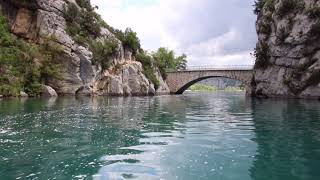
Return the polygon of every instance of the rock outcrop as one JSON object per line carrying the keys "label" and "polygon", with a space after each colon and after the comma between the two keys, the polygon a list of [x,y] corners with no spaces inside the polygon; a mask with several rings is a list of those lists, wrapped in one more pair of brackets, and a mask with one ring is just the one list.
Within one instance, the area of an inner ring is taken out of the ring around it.
{"label": "rock outcrop", "polygon": [[26,93],[22,91],[20,91],[19,96],[20,97],[25,98],[30,96]]}
{"label": "rock outcrop", "polygon": [[63,47],[63,52],[59,55],[61,60],[61,77],[58,79],[50,79],[45,84],[56,90],[57,94],[82,95],[151,95],[169,93],[169,90],[156,68],[155,72],[160,83],[160,88],[156,91],[153,84],[149,81],[143,73],[142,64],[134,60],[132,53],[124,48],[122,44],[108,29],[102,28],[98,39],[113,39],[118,43],[118,47],[112,58],[112,62],[110,68],[104,70],[100,67],[92,62],[92,52],[87,48],[76,43],[70,35],[66,32],[67,24],[64,14],[66,7],[75,2],[74,0],[32,0],[28,1],[8,0],[0,0],[0,9],[4,15],[8,18],[12,33],[28,42],[34,42],[41,43],[46,37],[53,36],[55,37],[54,41]]}
{"label": "rock outcrop", "polygon": [[97,80],[94,86],[94,91],[101,95],[115,95],[120,96],[125,95],[123,96],[138,95],[155,95],[156,93],[154,87],[144,75],[142,72],[143,71],[141,63],[134,61],[125,61],[117,66],[116,66],[109,70],[104,72]]}
{"label": "rock outcrop", "polygon": [[41,89],[42,89],[41,96],[46,97],[57,97],[58,95],[55,90],[51,87],[46,85],[43,85]]}
{"label": "rock outcrop", "polygon": [[255,95],[266,97],[276,97],[315,98],[320,98],[320,7],[320,1],[314,0],[269,0],[261,2],[263,5],[257,13],[258,17],[256,24],[258,39],[257,47],[255,52],[257,59],[255,66],[253,86]]}
{"label": "rock outcrop", "polygon": [[157,69],[154,70],[155,72],[156,77],[159,81],[159,86],[157,90],[156,89],[156,94],[159,95],[164,95],[169,94],[167,93],[171,91],[170,90],[167,84],[163,79],[159,70]]}

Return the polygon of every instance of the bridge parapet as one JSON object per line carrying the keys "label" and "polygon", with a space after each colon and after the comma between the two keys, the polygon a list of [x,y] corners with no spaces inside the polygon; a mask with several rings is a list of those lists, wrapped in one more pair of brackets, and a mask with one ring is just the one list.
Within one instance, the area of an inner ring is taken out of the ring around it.
{"label": "bridge parapet", "polygon": [[175,72],[192,71],[201,71],[214,70],[218,71],[233,70],[253,70],[253,65],[208,65],[204,66],[189,66],[185,69],[183,70],[178,70],[168,69],[165,71],[170,72]]}

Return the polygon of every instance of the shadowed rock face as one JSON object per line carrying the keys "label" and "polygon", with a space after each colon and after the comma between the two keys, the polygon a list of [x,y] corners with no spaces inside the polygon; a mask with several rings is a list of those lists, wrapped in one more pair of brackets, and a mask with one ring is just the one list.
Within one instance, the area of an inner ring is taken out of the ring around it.
{"label": "shadowed rock face", "polygon": [[41,96],[46,97],[54,97],[58,96],[55,90],[49,86],[43,85],[42,87],[42,91]]}
{"label": "shadowed rock face", "polygon": [[[74,95],[78,92],[81,95],[147,95],[156,95],[154,85],[144,76],[141,64],[132,58],[132,53],[124,49],[122,43],[110,32],[106,29],[102,27],[101,36],[97,39],[114,39],[118,44],[117,51],[112,58],[112,64],[109,69],[102,71],[100,65],[93,65],[92,60],[92,52],[87,48],[81,46],[73,41],[66,31],[66,21],[63,13],[65,8],[71,3],[75,3],[75,0],[31,0],[27,1],[13,0],[0,0],[0,10],[8,19],[13,34],[30,42],[41,43],[42,39],[51,36],[55,36],[55,41],[61,45],[63,49],[63,53],[59,57],[62,63],[61,69],[61,78],[48,80],[47,85],[51,86],[59,94],[67,94]],[[170,93],[166,85],[161,76],[156,76],[161,83],[159,93]],[[158,69],[154,72],[158,74]]]}
{"label": "shadowed rock face", "polygon": [[19,9],[18,9],[16,17],[13,25],[11,29],[13,33],[28,39],[34,39],[36,35],[33,31],[35,27],[33,23],[31,22],[35,21],[35,16],[33,15],[33,11],[29,10],[25,8],[21,8]]}
{"label": "shadowed rock face", "polygon": [[255,84],[255,94],[259,95],[272,97],[276,96],[306,98],[316,98],[320,97],[320,46],[319,42],[320,38],[319,24],[320,16],[320,2],[315,0],[301,0],[297,1],[281,0],[276,0],[268,2],[258,15],[256,25],[258,36],[257,51],[260,56],[257,60],[255,68],[255,76],[253,84]]}

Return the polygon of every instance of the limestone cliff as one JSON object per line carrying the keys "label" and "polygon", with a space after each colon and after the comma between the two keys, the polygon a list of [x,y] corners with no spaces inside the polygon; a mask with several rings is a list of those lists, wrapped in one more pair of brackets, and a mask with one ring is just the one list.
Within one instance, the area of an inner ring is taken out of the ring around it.
{"label": "limestone cliff", "polygon": [[41,44],[44,38],[51,36],[55,37],[54,41],[63,47],[63,52],[58,56],[62,63],[61,70],[61,77],[57,79],[52,78],[47,81],[45,85],[51,86],[58,94],[101,95],[147,95],[164,94],[169,93],[169,89],[159,74],[158,70],[155,66],[154,71],[160,84],[156,91],[154,84],[145,76],[141,63],[135,60],[130,50],[127,50],[120,40],[106,28],[101,28],[101,31],[95,39],[99,40],[110,39],[118,43],[115,51],[110,58],[110,66],[104,70],[100,65],[92,63],[93,54],[88,48],[76,42],[66,31],[67,27],[65,9],[73,3],[80,8],[75,0],[31,0],[27,1],[13,0],[0,0],[0,9],[3,15],[8,19],[11,29],[11,33],[27,42],[35,42]]}
{"label": "limestone cliff", "polygon": [[320,98],[320,6],[320,1],[316,0],[260,0],[256,2],[256,9],[255,11],[258,16],[256,27],[258,35],[258,41],[255,53],[257,59],[255,64],[253,86],[253,91],[257,96],[274,97],[280,96],[285,97],[312,98]]}

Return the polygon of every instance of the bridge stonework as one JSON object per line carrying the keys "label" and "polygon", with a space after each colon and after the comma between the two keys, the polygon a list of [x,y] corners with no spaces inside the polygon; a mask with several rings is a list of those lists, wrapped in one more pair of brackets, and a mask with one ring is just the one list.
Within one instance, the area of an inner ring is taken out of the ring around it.
{"label": "bridge stonework", "polygon": [[253,76],[253,70],[185,70],[187,71],[167,72],[167,77],[166,82],[168,85],[171,93],[174,94],[181,94],[186,90],[192,85],[196,83],[205,79],[211,78],[218,77],[228,78],[238,80],[242,82],[246,85],[247,94],[251,94],[251,83]]}

